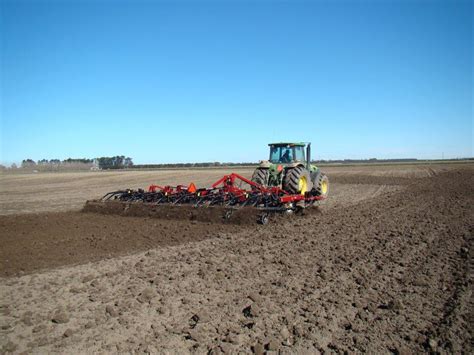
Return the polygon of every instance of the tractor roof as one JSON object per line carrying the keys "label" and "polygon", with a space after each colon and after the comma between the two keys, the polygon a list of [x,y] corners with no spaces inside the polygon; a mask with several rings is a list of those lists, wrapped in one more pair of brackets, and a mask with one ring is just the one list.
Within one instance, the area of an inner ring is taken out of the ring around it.
{"label": "tractor roof", "polygon": [[303,142],[293,142],[289,143],[283,142],[280,142],[276,143],[270,143],[267,145],[272,146],[304,146],[307,145]]}

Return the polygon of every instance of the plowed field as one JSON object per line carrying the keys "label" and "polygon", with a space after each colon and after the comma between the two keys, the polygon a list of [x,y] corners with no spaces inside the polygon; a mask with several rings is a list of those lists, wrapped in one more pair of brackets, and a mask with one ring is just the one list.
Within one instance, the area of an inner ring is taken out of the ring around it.
{"label": "plowed field", "polygon": [[[396,353],[430,352],[473,353],[472,243],[474,231],[474,165],[450,165],[346,167],[324,169],[331,181],[330,200],[313,213],[282,219],[265,226],[254,224],[239,225],[92,214],[79,211],[84,201],[121,187],[143,187],[151,183],[186,183],[193,181],[200,186],[208,185],[226,172],[222,170],[14,175],[1,175],[0,196],[0,351],[5,352],[72,353],[83,352],[149,352],[246,353],[347,352]],[[240,170],[246,176],[251,170]]]}

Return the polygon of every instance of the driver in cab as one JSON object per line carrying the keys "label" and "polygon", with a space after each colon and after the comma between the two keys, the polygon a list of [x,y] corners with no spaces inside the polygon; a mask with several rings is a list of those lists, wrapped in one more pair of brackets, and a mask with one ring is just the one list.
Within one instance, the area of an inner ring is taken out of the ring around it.
{"label": "driver in cab", "polygon": [[281,156],[281,162],[284,163],[290,163],[292,160],[291,155],[291,151],[290,149],[286,149],[285,153]]}

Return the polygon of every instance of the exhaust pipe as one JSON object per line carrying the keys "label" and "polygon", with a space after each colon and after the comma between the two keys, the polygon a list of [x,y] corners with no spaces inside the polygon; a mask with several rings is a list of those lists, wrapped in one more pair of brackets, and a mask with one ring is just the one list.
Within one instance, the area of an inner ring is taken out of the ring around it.
{"label": "exhaust pipe", "polygon": [[311,161],[311,143],[308,143],[307,146],[306,151],[307,167],[308,171],[310,171]]}

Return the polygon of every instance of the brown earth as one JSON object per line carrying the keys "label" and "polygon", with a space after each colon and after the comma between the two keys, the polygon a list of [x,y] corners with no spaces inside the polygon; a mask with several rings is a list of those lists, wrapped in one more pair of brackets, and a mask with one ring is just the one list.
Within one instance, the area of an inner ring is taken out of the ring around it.
{"label": "brown earth", "polygon": [[[85,213],[78,211],[56,212],[45,212],[0,216],[0,238],[2,245],[0,252],[0,276],[20,275],[43,269],[98,260],[145,250],[159,246],[173,245],[202,240],[214,236],[221,231],[234,233],[242,229],[221,223],[210,223],[175,221],[180,216],[186,217],[182,211],[185,207],[158,206],[159,210],[166,210],[161,215],[168,215],[168,222],[151,218],[124,218],[120,216]],[[341,184],[336,182],[331,184],[331,198],[325,206],[327,208],[343,205],[356,204],[363,200],[372,198],[384,192],[393,191],[398,188],[393,183],[394,176],[380,176],[341,175],[333,174],[330,181],[346,181],[352,176],[355,183]],[[251,213],[243,218],[236,212],[232,217],[232,224],[255,224],[256,216]],[[219,211],[213,215],[211,209],[202,219],[217,222],[222,219],[223,212]],[[88,177],[74,182],[75,186],[71,186],[72,181],[67,181],[70,189],[81,190],[84,180],[89,181]],[[42,193],[46,184],[44,176],[39,176],[40,180],[33,186]],[[53,207],[47,199],[34,209],[42,211]],[[94,205],[86,205],[86,211],[94,212]],[[398,177],[400,184],[407,183],[406,177]],[[53,200],[66,192],[61,191],[54,194]],[[205,181],[213,181],[215,171]],[[72,173],[66,173],[62,178],[69,179]],[[110,177],[106,176],[106,186],[108,186]],[[102,183],[95,188],[103,189]],[[140,205],[135,205],[135,209],[140,209]],[[207,210],[199,210],[202,215]],[[147,213],[137,213],[143,217]],[[177,216],[170,216],[174,211]],[[60,176],[52,176],[57,180]]]}
{"label": "brown earth", "polygon": [[474,166],[459,166],[408,170],[352,171],[333,171],[331,198],[317,213],[278,221],[267,226],[251,225],[240,226],[144,218],[95,215],[76,212],[0,216],[0,271],[4,278],[0,279],[1,311],[0,344],[4,352],[189,352],[201,353],[278,351],[283,352],[332,352],[411,353],[416,352],[473,353],[472,242],[474,227]]}
{"label": "brown earth", "polygon": [[184,225],[177,221],[164,221],[155,219],[139,218],[122,218],[118,216],[113,216],[75,212],[29,214],[18,216],[0,216],[0,238],[2,245],[0,252],[0,276],[20,275],[43,269],[51,268],[71,264],[77,264],[130,253],[139,250],[145,250],[162,246],[173,245],[202,240],[223,232],[237,232],[239,228],[226,225],[213,225],[211,229],[208,223],[191,223]]}

